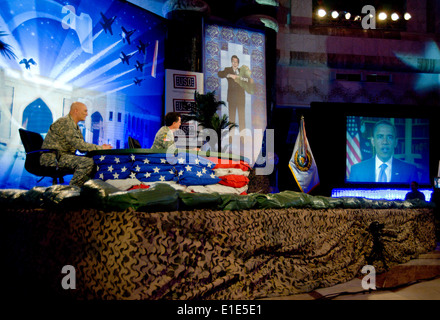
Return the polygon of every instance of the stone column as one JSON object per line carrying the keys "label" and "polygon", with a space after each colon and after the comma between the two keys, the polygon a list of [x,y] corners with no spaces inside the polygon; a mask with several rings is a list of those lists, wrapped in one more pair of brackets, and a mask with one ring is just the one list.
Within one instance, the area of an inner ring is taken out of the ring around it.
{"label": "stone column", "polygon": [[209,14],[210,9],[206,2],[201,0],[168,0],[163,7],[163,14],[169,21],[169,26],[165,44],[165,68],[187,71],[202,72],[203,44],[202,46],[203,19],[205,15]]}

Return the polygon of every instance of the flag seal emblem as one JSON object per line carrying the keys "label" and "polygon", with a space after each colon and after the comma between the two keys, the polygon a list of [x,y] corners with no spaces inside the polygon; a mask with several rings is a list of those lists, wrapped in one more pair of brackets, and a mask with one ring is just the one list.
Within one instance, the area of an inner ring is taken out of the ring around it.
{"label": "flag seal emblem", "polygon": [[295,153],[294,160],[295,166],[301,171],[308,171],[310,168],[312,164],[312,157],[309,151],[308,150],[304,156],[304,154],[297,152],[299,151],[298,149]]}

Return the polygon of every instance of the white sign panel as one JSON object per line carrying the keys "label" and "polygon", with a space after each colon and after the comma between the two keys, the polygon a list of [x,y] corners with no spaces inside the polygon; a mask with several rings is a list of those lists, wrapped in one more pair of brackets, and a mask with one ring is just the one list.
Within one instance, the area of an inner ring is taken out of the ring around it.
{"label": "white sign panel", "polygon": [[[188,113],[187,107],[195,102],[194,99],[194,94],[196,90],[199,93],[203,93],[203,73],[166,69],[166,90],[165,113],[171,112]],[[193,121],[182,123],[180,128],[182,131],[174,133],[176,137],[181,138],[185,137],[189,140],[196,142],[197,136],[197,123]]]}

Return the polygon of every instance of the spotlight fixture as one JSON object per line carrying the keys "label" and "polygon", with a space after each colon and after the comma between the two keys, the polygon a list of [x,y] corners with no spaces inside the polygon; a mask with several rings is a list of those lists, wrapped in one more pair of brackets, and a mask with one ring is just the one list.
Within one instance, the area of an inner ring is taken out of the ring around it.
{"label": "spotlight fixture", "polygon": [[396,13],[392,13],[391,18],[393,21],[397,21],[399,19],[399,15]]}
{"label": "spotlight fixture", "polygon": [[320,18],[321,16],[321,18],[325,16],[326,15],[326,11],[323,9],[318,9],[317,13]]}
{"label": "spotlight fixture", "polygon": [[379,20],[386,20],[387,16],[388,15],[384,12],[380,12],[378,16]]}
{"label": "spotlight fixture", "polygon": [[359,15],[357,15],[354,19],[354,21],[358,21],[361,20],[361,16]]}
{"label": "spotlight fixture", "polygon": [[337,11],[333,11],[331,14],[332,18],[334,19],[338,18],[339,14]]}
{"label": "spotlight fixture", "polygon": [[410,13],[405,13],[404,16],[405,21],[406,20],[410,20],[411,18],[411,17]]}
{"label": "spotlight fixture", "polygon": [[349,20],[351,16],[350,12],[346,12],[345,15],[344,14],[346,20]]}

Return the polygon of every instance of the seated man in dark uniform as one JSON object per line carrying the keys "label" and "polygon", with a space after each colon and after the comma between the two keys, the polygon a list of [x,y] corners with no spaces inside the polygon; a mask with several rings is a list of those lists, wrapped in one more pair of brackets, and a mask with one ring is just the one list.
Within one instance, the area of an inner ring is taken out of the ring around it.
{"label": "seated man in dark uniform", "polygon": [[418,184],[416,181],[412,181],[410,186],[412,191],[408,192],[405,197],[405,200],[409,200],[418,199],[425,201],[425,195],[421,192],[418,189]]}
{"label": "seated man in dark uniform", "polygon": [[[88,157],[75,155],[76,150],[83,152],[104,149],[111,149],[112,145],[104,144],[101,146],[85,142],[78,125],[78,121],[84,121],[88,113],[86,105],[80,102],[75,102],[71,105],[69,114],[57,120],[51,125],[42,145],[42,149],[55,149],[59,151],[58,167],[61,169],[74,169],[74,174],[69,184],[80,187],[91,178],[91,174],[94,168],[94,163],[93,159]],[[43,153],[39,162],[44,166],[56,166],[56,155],[52,153]]]}

